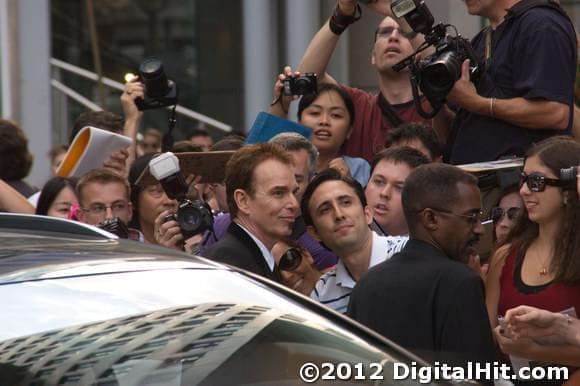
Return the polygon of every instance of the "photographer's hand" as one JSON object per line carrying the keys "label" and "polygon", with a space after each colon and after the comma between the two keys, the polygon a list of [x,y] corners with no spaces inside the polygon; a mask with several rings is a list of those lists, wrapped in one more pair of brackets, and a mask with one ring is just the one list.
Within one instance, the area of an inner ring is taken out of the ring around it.
{"label": "photographer's hand", "polygon": [[475,113],[485,115],[489,115],[489,99],[478,95],[474,84],[470,81],[469,70],[469,60],[465,60],[462,65],[462,70],[460,79],[456,81],[450,92],[447,96],[447,101],[452,104]]}
{"label": "photographer's hand", "polygon": [[155,240],[157,244],[165,247],[174,249],[178,250],[182,250],[183,238],[180,227],[177,222],[173,220],[164,222],[165,218],[171,213],[169,211],[165,210],[156,217],[154,224],[154,234]]}
{"label": "photographer's hand", "polygon": [[127,165],[127,161],[129,157],[129,152],[128,148],[126,149],[122,149],[112,154],[103,164],[104,168],[110,169],[119,174],[126,179],[128,175]]}
{"label": "photographer's hand", "polygon": [[125,120],[123,131],[123,134],[133,140],[129,153],[129,164],[132,164],[133,160],[137,157],[136,153],[137,133],[143,118],[143,112],[139,111],[135,103],[135,99],[140,98],[144,98],[145,92],[143,84],[140,81],[137,75],[133,79],[125,84],[124,90],[121,96],[121,103]]}
{"label": "photographer's hand", "polygon": [[275,83],[274,88],[274,100],[270,106],[269,112],[273,115],[286,119],[288,118],[288,110],[291,102],[299,98],[296,96],[288,96],[284,95],[284,81],[289,78],[293,76],[300,76],[300,72],[297,71],[293,73],[290,66],[285,66],[283,72],[284,73],[279,74]]}
{"label": "photographer's hand", "polygon": [[356,11],[358,0],[337,0],[337,5],[342,15],[354,15]]}

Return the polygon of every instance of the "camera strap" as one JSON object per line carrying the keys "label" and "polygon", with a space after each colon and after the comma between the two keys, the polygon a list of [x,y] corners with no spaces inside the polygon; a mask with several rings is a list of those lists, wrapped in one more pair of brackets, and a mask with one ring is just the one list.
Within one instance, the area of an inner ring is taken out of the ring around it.
{"label": "camera strap", "polygon": [[175,104],[171,110],[171,114],[169,120],[168,128],[168,132],[163,136],[162,143],[162,152],[167,152],[172,150],[174,143],[174,138],[172,133],[174,128],[176,124],[176,108],[177,104]]}
{"label": "camera strap", "polygon": [[386,99],[380,91],[377,100],[378,107],[379,107],[384,117],[389,123],[392,128],[396,127],[400,125],[404,122],[400,117],[393,107]]}

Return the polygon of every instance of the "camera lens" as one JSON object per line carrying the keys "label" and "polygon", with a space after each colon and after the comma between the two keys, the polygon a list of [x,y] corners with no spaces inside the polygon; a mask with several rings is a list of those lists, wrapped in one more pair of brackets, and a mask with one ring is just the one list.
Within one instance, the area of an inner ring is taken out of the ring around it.
{"label": "camera lens", "polygon": [[200,225],[200,214],[198,208],[191,206],[187,206],[179,209],[178,214],[178,222],[180,226],[185,232],[194,231],[198,229]]}
{"label": "camera lens", "polygon": [[422,89],[424,89],[426,94],[440,95],[441,94],[446,95],[461,74],[461,68],[454,52],[448,51],[439,56],[436,61],[425,66],[422,75]]}
{"label": "camera lens", "polygon": [[165,96],[169,90],[169,84],[161,61],[156,58],[148,58],[141,64],[139,69],[143,82],[145,85],[147,96],[151,98],[157,98]]}
{"label": "camera lens", "polygon": [[297,94],[302,95],[311,93],[312,88],[312,84],[309,79],[305,78],[298,78],[295,83]]}

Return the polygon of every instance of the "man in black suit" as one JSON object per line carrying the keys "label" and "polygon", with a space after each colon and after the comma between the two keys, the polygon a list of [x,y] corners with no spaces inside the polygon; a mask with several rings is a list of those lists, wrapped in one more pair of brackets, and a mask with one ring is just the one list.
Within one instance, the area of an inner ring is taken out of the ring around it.
{"label": "man in black suit", "polygon": [[479,362],[492,362],[497,359],[484,300],[484,289],[480,276],[469,268],[465,263],[470,255],[474,254],[474,246],[483,232],[480,195],[475,178],[456,167],[442,164],[429,164],[417,167],[406,180],[402,195],[402,203],[410,234],[410,239],[403,250],[388,260],[374,267],[359,282],[352,293],[347,314],[397,343],[429,360],[440,361],[457,366],[464,366],[468,361]]}
{"label": "man in black suit", "polygon": [[204,253],[205,257],[250,271],[279,282],[279,277],[271,251],[275,243],[290,236],[298,209],[298,204],[295,194],[298,188],[294,173],[292,156],[278,145],[267,143],[246,146],[237,151],[227,164],[225,181],[228,206],[233,221],[224,236]]}

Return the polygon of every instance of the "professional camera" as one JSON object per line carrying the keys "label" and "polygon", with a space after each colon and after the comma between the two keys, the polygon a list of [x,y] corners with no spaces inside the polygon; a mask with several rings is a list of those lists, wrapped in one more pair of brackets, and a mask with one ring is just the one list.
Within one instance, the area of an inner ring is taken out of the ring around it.
{"label": "professional camera", "polygon": [[165,192],[169,198],[179,200],[177,213],[166,217],[165,221],[175,220],[178,224],[185,239],[201,233],[207,230],[213,230],[213,216],[210,208],[205,202],[198,200],[190,200],[186,198],[188,187],[184,175],[180,172],[179,160],[172,152],[166,152],[152,159],[149,164],[149,168],[151,173],[161,184]]}
{"label": "professional camera", "polygon": [[129,238],[129,230],[127,226],[123,221],[116,217],[112,219],[106,219],[96,226],[106,231],[116,235],[120,238],[127,239]]}
{"label": "professional camera", "polygon": [[177,99],[178,93],[176,84],[172,81],[167,79],[162,63],[158,58],[152,57],[145,60],[140,66],[139,71],[140,79],[144,85],[145,89],[145,98],[139,98],[134,101],[139,110],[154,109],[173,105],[177,104]]}
{"label": "professional camera", "polygon": [[[440,23],[434,26],[434,19],[424,0],[394,0],[391,5],[392,13],[399,18],[403,16],[414,32],[424,34],[425,42],[410,56],[393,66],[394,70],[398,72],[407,67],[410,69],[413,95],[417,112],[423,117],[429,119],[436,115],[445,102],[447,95],[455,83],[461,76],[461,70],[462,64],[466,59],[470,59],[470,80],[475,83],[481,75],[481,71],[478,58],[469,41],[459,35],[456,28],[452,25]],[[417,89],[417,84],[433,108],[431,113],[424,111],[421,105]],[[435,47],[435,52],[431,55],[418,62],[415,61],[416,54],[431,46]],[[455,37],[447,34],[448,26],[455,31]]]}
{"label": "professional camera", "polygon": [[288,78],[284,80],[284,94],[288,96],[293,95],[311,95],[316,94],[318,90],[317,83],[317,75],[314,73],[306,73],[301,76],[293,76]]}

